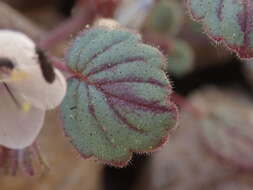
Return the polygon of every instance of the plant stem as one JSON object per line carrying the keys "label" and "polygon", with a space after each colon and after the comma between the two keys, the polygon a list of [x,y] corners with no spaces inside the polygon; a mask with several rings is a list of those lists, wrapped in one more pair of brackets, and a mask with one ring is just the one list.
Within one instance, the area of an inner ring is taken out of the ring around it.
{"label": "plant stem", "polygon": [[58,69],[64,72],[69,73],[70,73],[70,71],[68,67],[65,63],[65,62],[61,60],[57,57],[53,56],[50,56],[50,60],[51,60],[53,66]]}
{"label": "plant stem", "polygon": [[58,26],[53,30],[47,34],[39,41],[38,45],[41,49],[46,50],[48,50],[56,46],[58,43],[63,41],[70,37],[72,35],[79,31],[82,27],[90,23],[91,23],[92,18],[93,16],[89,11],[85,11],[81,8],[76,8],[78,9],[76,13],[70,18]]}

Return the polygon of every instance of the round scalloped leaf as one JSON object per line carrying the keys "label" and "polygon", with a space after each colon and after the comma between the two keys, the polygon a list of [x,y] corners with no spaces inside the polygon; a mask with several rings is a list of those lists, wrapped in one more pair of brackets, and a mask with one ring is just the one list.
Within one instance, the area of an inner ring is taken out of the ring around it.
{"label": "round scalloped leaf", "polygon": [[155,4],[155,5],[151,11],[150,15],[147,18],[146,28],[150,30],[155,31],[161,33],[176,34],[180,30],[183,18],[183,14],[182,9],[177,1],[171,0],[162,0]]}
{"label": "round scalloped leaf", "polygon": [[165,59],[161,53],[156,49],[142,43],[139,35],[133,33],[120,28],[115,28],[103,26],[97,26],[86,31],[74,41],[73,45],[68,52],[67,61],[68,65],[74,76],[68,80],[68,89],[67,94],[61,108],[65,131],[78,151],[86,158],[93,156],[105,163],[120,167],[126,165],[133,152],[150,152],[161,146],[166,141],[168,134],[168,130],[175,126],[177,118],[177,111],[175,106],[170,100],[170,96],[172,92],[170,83],[162,69]]}
{"label": "round scalloped leaf", "polygon": [[202,22],[208,35],[212,39],[216,41],[221,41],[225,43],[228,48],[237,53],[240,58],[253,58],[253,1],[249,0],[188,0],[187,2],[189,10],[193,18],[194,19]]}
{"label": "round scalloped leaf", "polygon": [[174,75],[179,77],[183,76],[193,70],[194,64],[193,60],[194,58],[194,53],[192,49],[187,42],[186,42],[182,40],[175,40],[172,44],[172,46],[168,56],[168,61],[166,67],[166,71],[173,74]]}
{"label": "round scalloped leaf", "polygon": [[253,153],[252,149],[253,145],[253,126],[252,113],[242,110],[237,107],[220,104],[209,114],[208,118],[203,121],[202,126],[204,138],[206,144],[212,152],[216,154],[220,158],[240,168],[245,169],[253,169]]}

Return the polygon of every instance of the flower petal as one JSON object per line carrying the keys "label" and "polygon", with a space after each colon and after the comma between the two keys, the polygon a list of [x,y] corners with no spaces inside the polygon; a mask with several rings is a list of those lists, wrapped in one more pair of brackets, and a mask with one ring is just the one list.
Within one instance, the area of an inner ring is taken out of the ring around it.
{"label": "flower petal", "polygon": [[34,59],[36,54],[35,53],[35,49],[36,47],[34,42],[28,37],[24,34],[20,32],[9,30],[0,30],[0,42],[1,46],[0,57],[4,57],[8,58],[12,60],[18,64],[21,63],[25,63],[27,60]]}
{"label": "flower petal", "polygon": [[36,138],[39,132],[42,127],[45,113],[44,111],[33,107],[27,112],[22,111],[14,100],[16,96],[12,97],[4,84],[0,84],[0,98],[1,96],[0,105],[0,117],[1,115],[0,123],[0,144],[8,148],[15,149],[22,149],[32,144]]}
{"label": "flower petal", "polygon": [[33,106],[43,110],[55,108],[57,106],[58,106],[63,99],[66,91],[66,83],[65,79],[58,69],[54,69],[56,75],[55,79],[52,83],[47,81],[46,80],[41,69],[40,59],[34,42],[28,37],[22,33],[9,30],[0,30],[0,43],[1,45],[0,58],[8,59],[14,64],[14,68],[11,74],[10,79],[5,81],[10,87],[18,100],[22,104]]}
{"label": "flower petal", "polygon": [[41,71],[39,66],[35,65],[36,66],[32,65],[33,66],[27,65],[30,67],[28,68],[22,68],[22,72],[27,73],[27,76],[25,76],[21,79],[19,80],[15,80],[8,83],[9,85],[13,90],[13,91],[17,96],[17,97],[21,103],[26,103],[30,104],[35,107],[43,110],[52,109],[59,105],[63,99],[65,95],[66,91],[66,82],[64,76],[56,69],[55,68],[55,73],[56,77],[53,83],[48,83],[44,78]]}

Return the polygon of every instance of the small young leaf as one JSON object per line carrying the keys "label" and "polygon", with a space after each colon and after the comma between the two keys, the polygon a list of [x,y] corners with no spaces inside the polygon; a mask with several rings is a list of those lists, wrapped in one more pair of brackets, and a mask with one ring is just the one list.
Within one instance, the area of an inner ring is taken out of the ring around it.
{"label": "small young leaf", "polygon": [[202,22],[209,37],[215,41],[221,41],[225,43],[228,48],[237,53],[240,58],[253,58],[253,1],[249,0],[236,0],[238,1],[230,0],[188,0],[188,7],[193,18],[194,19]]}
{"label": "small young leaf", "polygon": [[172,44],[171,51],[169,52],[167,65],[166,66],[166,71],[173,74],[178,77],[181,77],[188,73],[192,70],[194,66],[194,61],[193,63],[194,57],[194,53],[192,49],[188,44],[188,43],[182,40],[176,39]]}
{"label": "small young leaf", "polygon": [[93,156],[105,163],[120,167],[126,165],[133,152],[150,152],[162,145],[166,141],[168,134],[168,130],[175,126],[177,118],[177,113],[175,105],[171,102],[169,97],[172,92],[170,83],[162,69],[165,59],[158,50],[141,42],[140,36],[128,31],[118,28],[96,26],[88,30],[76,39],[69,51],[67,58],[68,66],[73,71],[74,76],[68,80],[68,91],[65,99],[61,107],[65,131],[78,151],[86,158]]}
{"label": "small young leaf", "polygon": [[148,30],[155,31],[160,33],[164,33],[172,35],[173,34],[177,34],[181,27],[183,19],[183,14],[182,9],[177,1],[171,0],[162,0],[155,4],[155,5],[151,11],[150,15],[147,18],[146,27]]}

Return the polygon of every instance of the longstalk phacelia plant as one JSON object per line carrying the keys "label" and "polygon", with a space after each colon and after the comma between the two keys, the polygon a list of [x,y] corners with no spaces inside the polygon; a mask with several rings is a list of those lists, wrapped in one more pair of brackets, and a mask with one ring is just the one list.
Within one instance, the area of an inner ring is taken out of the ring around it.
{"label": "longstalk phacelia plant", "polygon": [[[56,65],[68,74],[68,86],[66,95],[61,108],[61,113],[64,129],[66,134],[83,157],[95,156],[99,160],[108,164],[121,167],[127,164],[133,152],[141,153],[153,151],[166,142],[169,130],[175,126],[177,121],[177,108],[170,99],[172,91],[171,85],[163,70],[166,60],[159,50],[143,43],[139,34],[126,30],[115,22],[110,20],[103,20],[93,27],[82,32],[74,41],[66,56],[66,66],[59,62]],[[45,110],[52,108],[59,104],[62,100],[66,90],[65,80],[59,71],[51,66],[45,54],[35,46],[31,40],[21,33],[3,30],[0,34],[0,43],[5,47],[1,48],[0,62],[1,68],[1,91],[5,99],[2,103],[2,107],[6,107],[2,120],[0,144],[5,147],[16,150],[17,155],[27,156],[27,147],[32,145],[42,126]],[[19,153],[21,148],[24,154]],[[4,152],[7,157],[11,155]]]}

